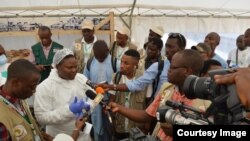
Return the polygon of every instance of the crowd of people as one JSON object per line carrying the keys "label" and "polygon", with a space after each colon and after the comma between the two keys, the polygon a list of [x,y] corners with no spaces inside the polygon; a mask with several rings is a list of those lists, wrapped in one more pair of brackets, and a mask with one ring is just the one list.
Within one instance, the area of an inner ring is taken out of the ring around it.
{"label": "crowd of people", "polygon": [[[150,28],[149,31],[148,39],[142,48],[136,46],[129,40],[130,36],[130,31],[125,26],[117,29],[116,37],[116,41],[108,46],[106,42],[97,38],[93,22],[87,19],[83,21],[82,30],[82,38],[75,41],[73,48],[66,48],[51,39],[52,34],[50,28],[45,26],[41,26],[38,31],[40,42],[32,46],[29,60],[20,59],[9,64],[5,54],[4,47],[0,46],[0,65],[1,73],[0,82],[2,86],[0,88],[0,113],[6,113],[0,115],[0,140],[7,141],[29,141],[36,140],[55,141],[72,140],[101,141],[122,140],[128,138],[130,129],[137,127],[146,134],[151,134],[155,136],[160,140],[167,141],[173,140],[173,123],[159,123],[156,118],[157,109],[165,105],[166,100],[178,102],[195,108],[204,113],[208,109],[212,102],[211,100],[205,100],[197,98],[193,99],[187,98],[183,89],[186,78],[190,75],[194,75],[200,77],[209,77],[208,72],[212,70],[220,70],[229,68],[233,69],[232,73],[224,75],[215,75],[214,80],[218,85],[223,84],[236,84],[237,93],[241,103],[247,111],[250,109],[250,97],[248,94],[247,86],[250,80],[250,69],[248,68],[250,64],[250,28],[246,30],[244,34],[239,36],[236,40],[236,48],[230,52],[227,61],[214,52],[220,43],[220,37],[218,33],[214,32],[208,33],[204,40],[188,49],[186,49],[186,39],[181,33],[170,33],[164,46],[161,38],[164,32],[163,28],[159,26]],[[102,87],[105,91],[102,104],[91,108],[90,112],[83,113],[84,103],[92,104],[96,101],[88,97],[85,93],[89,90],[95,92],[95,87]],[[90,81],[96,86],[88,85],[86,81]],[[165,56],[161,55],[163,47],[165,50]],[[106,113],[112,111],[111,115]],[[80,109],[77,113],[75,109]]]}

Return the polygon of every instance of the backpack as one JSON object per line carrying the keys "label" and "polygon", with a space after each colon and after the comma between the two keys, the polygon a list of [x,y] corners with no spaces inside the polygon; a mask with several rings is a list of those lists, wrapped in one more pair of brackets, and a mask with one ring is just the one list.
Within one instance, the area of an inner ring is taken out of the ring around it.
{"label": "backpack", "polygon": [[116,44],[116,40],[113,44],[113,45],[110,51],[111,59],[112,69],[113,67],[114,72],[118,71],[116,69],[117,59],[118,58],[114,57],[114,52]]}
{"label": "backpack", "polygon": [[[114,74],[117,70],[116,67],[117,62],[117,58],[113,58],[115,59],[111,58],[111,63]],[[93,56],[89,58],[86,65],[88,71],[90,71],[90,66],[93,60],[94,56]]]}
{"label": "backpack", "polygon": [[116,73],[114,77],[114,84],[119,84],[120,80],[122,75],[120,71]]}

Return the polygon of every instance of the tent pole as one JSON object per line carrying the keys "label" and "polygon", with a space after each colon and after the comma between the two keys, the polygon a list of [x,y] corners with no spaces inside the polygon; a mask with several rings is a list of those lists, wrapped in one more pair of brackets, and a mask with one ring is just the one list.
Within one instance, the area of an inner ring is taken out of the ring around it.
{"label": "tent pole", "polygon": [[136,4],[136,0],[134,0],[131,11],[130,10],[129,22],[129,26],[131,33],[130,31],[130,36],[132,33],[132,29],[131,31],[132,27],[132,18],[134,10]]}

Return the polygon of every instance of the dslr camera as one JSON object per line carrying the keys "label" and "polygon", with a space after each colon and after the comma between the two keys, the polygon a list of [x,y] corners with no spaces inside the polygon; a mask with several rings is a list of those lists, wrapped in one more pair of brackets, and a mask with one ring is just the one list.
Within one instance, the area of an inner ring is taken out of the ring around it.
{"label": "dslr camera", "polygon": [[244,119],[244,111],[243,107],[240,102],[239,98],[236,92],[235,86],[234,84],[228,85],[219,85],[214,82],[214,76],[217,75],[222,75],[227,74],[235,71],[231,69],[225,69],[223,70],[215,70],[208,72],[209,76],[210,77],[199,77],[192,75],[188,76],[185,81],[184,84],[183,89],[185,94],[187,98],[191,99],[198,98],[207,100],[211,100],[212,103],[206,112],[206,117],[212,116],[213,118],[213,124],[232,124],[241,120]]}

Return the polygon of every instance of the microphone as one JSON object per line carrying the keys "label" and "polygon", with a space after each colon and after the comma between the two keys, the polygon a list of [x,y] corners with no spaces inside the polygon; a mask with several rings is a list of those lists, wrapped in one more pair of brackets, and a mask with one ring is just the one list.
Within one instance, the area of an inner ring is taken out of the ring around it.
{"label": "microphone", "polygon": [[97,88],[96,87],[96,84],[92,82],[89,80],[88,81],[87,79],[86,84],[92,88],[93,89]]}
{"label": "microphone", "polygon": [[90,98],[90,99],[94,101],[92,103],[91,106],[92,111],[97,105],[101,103],[102,106],[104,104],[102,100],[104,98],[103,93],[104,95],[104,91],[101,87],[97,87],[96,90],[97,94],[90,90],[87,90],[86,92],[86,96]]}
{"label": "microphone", "polygon": [[[92,109],[91,107],[92,110],[99,104],[103,106],[106,106],[107,108],[107,103],[106,105],[102,100],[104,97],[103,95],[105,91],[104,92],[103,88],[99,87],[96,88],[96,93],[92,92],[94,91],[88,90],[86,92],[87,97],[89,97],[92,101],[93,99],[93,104],[91,105]],[[110,111],[108,109],[108,112],[106,113],[110,122],[111,123],[112,123],[112,119],[110,115]],[[108,108],[109,109],[109,106]]]}

